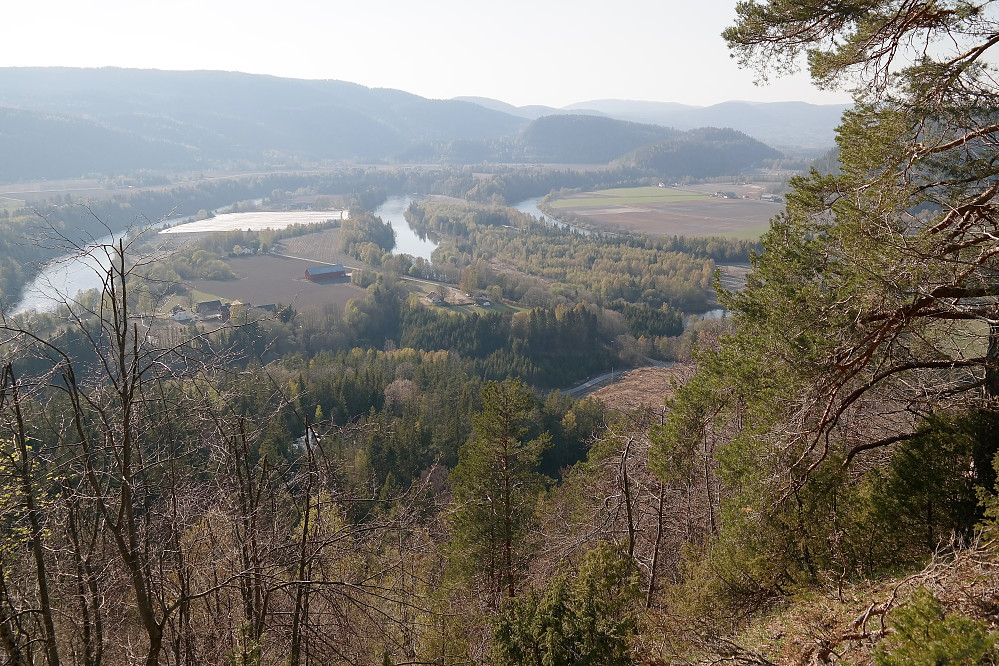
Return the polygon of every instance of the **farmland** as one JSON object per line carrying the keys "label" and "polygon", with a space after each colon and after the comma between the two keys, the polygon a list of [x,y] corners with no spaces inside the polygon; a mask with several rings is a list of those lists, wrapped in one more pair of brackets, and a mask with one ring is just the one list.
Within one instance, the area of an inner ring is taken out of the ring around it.
{"label": "farmland", "polygon": [[227,301],[239,301],[256,305],[274,303],[293,304],[296,309],[323,308],[331,305],[341,309],[349,299],[363,295],[363,289],[347,282],[313,283],[303,278],[305,268],[318,262],[271,255],[261,255],[253,257],[229,259],[230,265],[240,278],[226,281],[199,279],[191,281],[192,288],[202,293],[209,294]]}
{"label": "farmland", "polygon": [[696,192],[671,188],[649,187],[618,188],[578,194],[566,199],[557,200],[552,202],[551,206],[556,209],[590,207],[594,208],[619,205],[648,204],[663,204],[708,199],[708,195]]}
{"label": "farmland", "polygon": [[[706,192],[687,189],[644,187],[605,190],[575,194],[552,200],[549,205],[553,212],[568,221],[575,218],[599,227],[623,229],[640,233],[688,236],[717,236],[746,239],[758,238],[769,226],[769,220],[783,209],[783,204],[755,199],[724,199],[711,196]],[[719,190],[726,186],[710,186]]]}
{"label": "farmland", "polygon": [[306,259],[313,262],[327,264],[338,263],[350,266],[365,266],[362,262],[343,253],[340,247],[340,229],[334,228],[284,239],[279,243],[274,252],[284,255]]}

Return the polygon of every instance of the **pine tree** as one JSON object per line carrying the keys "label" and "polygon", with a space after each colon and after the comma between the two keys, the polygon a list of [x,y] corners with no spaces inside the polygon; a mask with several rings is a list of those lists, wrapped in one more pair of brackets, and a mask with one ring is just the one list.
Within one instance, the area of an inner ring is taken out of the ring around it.
{"label": "pine tree", "polygon": [[528,431],[528,422],[535,400],[528,387],[519,380],[489,381],[482,391],[482,410],[473,420],[473,437],[459,450],[459,461],[451,476],[454,494],[450,518],[451,534],[451,562],[457,572],[474,581],[478,581],[492,607],[497,607],[503,596],[514,597],[519,573],[527,545],[527,534],[532,521],[539,492],[544,489],[544,478],[537,470],[541,453],[548,447],[550,439],[547,433],[529,441],[522,441]]}
{"label": "pine tree", "polygon": [[966,472],[973,484],[994,486],[993,458],[999,446],[999,190],[999,86],[986,59],[999,38],[992,2],[875,0],[862,3],[830,3],[819,0],[747,0],[737,5],[738,20],[724,35],[744,65],[757,67],[763,78],[793,70],[803,54],[819,87],[852,87],[856,103],[838,130],[840,172],[830,175],[812,174],[794,180],[785,213],[773,220],[744,291],[720,296],[739,327],[717,350],[701,351],[699,373],[677,396],[655,453],[661,468],[693,441],[716,441],[727,509],[715,555],[726,552],[736,572],[757,571],[744,577],[752,594],[779,593],[801,574],[812,579],[825,568],[853,572],[861,555],[842,546],[864,529],[859,497],[845,501],[872,468],[884,467],[897,449],[924,436],[933,419],[942,418],[974,436]]}

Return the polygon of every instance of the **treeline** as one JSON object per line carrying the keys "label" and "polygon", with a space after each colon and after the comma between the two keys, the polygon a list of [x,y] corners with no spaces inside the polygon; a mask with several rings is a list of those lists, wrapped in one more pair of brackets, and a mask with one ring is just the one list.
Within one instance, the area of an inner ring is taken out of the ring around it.
{"label": "treeline", "polygon": [[401,286],[379,278],[362,297],[349,301],[343,311],[295,313],[284,321],[263,319],[221,332],[226,347],[266,363],[282,358],[285,354],[298,353],[306,360],[325,353],[353,349],[410,348],[429,352],[442,350],[457,354],[466,375],[490,379],[519,377],[532,386],[545,389],[564,388],[618,364],[638,363],[643,355],[664,353],[646,342],[640,350],[620,313],[591,304],[561,305],[518,312],[509,310],[490,313],[452,313],[443,308],[432,308]]}
{"label": "treeline", "polygon": [[[512,266],[519,272],[532,276],[550,285],[552,292],[571,293],[576,300],[607,303],[621,299],[634,303],[644,303],[657,309],[666,304],[675,309],[694,311],[707,309],[712,298],[711,283],[716,264],[709,253],[740,256],[749,245],[739,241],[679,239],[624,235],[584,234],[542,223],[530,216],[502,207],[478,207],[465,203],[414,202],[406,212],[407,220],[416,228],[451,236],[435,250],[435,262],[464,267],[478,267],[481,261]],[[478,271],[477,288],[488,290],[490,278],[499,282],[503,273]],[[504,297],[508,291],[500,284]]]}
{"label": "treeline", "polygon": [[442,349],[457,352],[470,361],[469,373],[488,379],[520,378],[534,386],[550,388],[568,386],[591,375],[599,374],[612,365],[617,358],[612,327],[596,306],[559,306],[551,309],[535,308],[525,312],[459,316],[442,315],[419,304],[410,302],[404,310],[401,322],[401,345],[421,349]]}
{"label": "treeline", "polygon": [[350,218],[342,222],[339,240],[341,250],[347,254],[372,265],[379,265],[382,255],[390,251],[395,245],[395,233],[390,224],[382,221],[379,217],[355,207],[351,212]]}

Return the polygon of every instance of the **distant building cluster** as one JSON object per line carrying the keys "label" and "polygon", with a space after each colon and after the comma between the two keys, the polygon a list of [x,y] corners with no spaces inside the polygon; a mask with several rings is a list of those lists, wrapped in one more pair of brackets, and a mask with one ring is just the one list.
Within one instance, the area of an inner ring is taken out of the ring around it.
{"label": "distant building cluster", "polygon": [[276,313],[278,307],[274,304],[254,305],[237,301],[225,303],[218,299],[196,303],[192,312],[178,305],[171,310],[171,319],[176,322],[184,324],[207,321],[217,320],[223,323],[230,321],[231,317],[232,306],[241,306],[247,309],[254,309],[265,312]]}
{"label": "distant building cluster", "polygon": [[[713,197],[725,199],[751,199],[756,197],[754,196],[738,195],[738,193],[729,191],[717,191],[712,194]],[[761,193],[759,196],[759,200],[778,203],[783,202],[783,199],[777,195],[768,193]]]}

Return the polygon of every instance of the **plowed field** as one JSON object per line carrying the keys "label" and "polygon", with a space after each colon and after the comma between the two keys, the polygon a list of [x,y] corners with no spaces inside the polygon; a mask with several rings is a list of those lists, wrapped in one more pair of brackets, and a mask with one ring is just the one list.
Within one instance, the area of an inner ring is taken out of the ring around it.
{"label": "plowed field", "polygon": [[295,309],[322,308],[327,305],[334,305],[340,308],[350,299],[363,295],[364,290],[344,280],[319,283],[310,282],[304,278],[305,268],[321,263],[268,255],[249,257],[229,260],[229,264],[240,277],[236,280],[223,281],[199,279],[192,281],[192,286],[199,291],[230,301],[236,300],[257,305],[281,303],[294,305]]}

